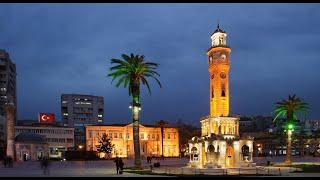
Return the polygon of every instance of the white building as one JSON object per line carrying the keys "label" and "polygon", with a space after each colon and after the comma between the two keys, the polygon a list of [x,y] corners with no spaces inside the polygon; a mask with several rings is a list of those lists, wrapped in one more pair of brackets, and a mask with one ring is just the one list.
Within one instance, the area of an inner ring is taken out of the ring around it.
{"label": "white building", "polygon": [[15,126],[15,137],[16,137],[21,133],[32,133],[44,136],[48,144],[49,156],[51,158],[61,158],[63,154],[63,152],[68,150],[69,148],[73,148],[74,146],[74,128],[65,127],[61,127],[53,125],[31,125],[29,126]]}

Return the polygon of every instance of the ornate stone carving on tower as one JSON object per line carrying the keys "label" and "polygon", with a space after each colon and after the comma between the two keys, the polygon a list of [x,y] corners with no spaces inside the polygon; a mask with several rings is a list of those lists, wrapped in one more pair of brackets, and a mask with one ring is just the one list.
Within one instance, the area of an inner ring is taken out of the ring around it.
{"label": "ornate stone carving on tower", "polygon": [[221,29],[218,24],[217,28],[211,36],[212,43],[207,52],[208,58],[208,64],[210,83],[210,93],[209,97],[210,105],[210,115],[201,119],[200,121],[201,125],[201,137],[194,137],[189,142],[190,164],[193,167],[203,168],[214,167],[224,167],[226,168],[231,167],[252,166],[253,138],[249,137],[244,138],[239,136],[239,117],[234,117],[230,116],[229,89],[229,80],[230,58],[231,48],[227,46],[227,33]]}
{"label": "ornate stone carving on tower", "polygon": [[14,130],[14,125],[15,107],[13,103],[6,103],[5,106],[7,121],[7,144],[6,155],[11,157],[14,158],[14,137],[15,139]]}

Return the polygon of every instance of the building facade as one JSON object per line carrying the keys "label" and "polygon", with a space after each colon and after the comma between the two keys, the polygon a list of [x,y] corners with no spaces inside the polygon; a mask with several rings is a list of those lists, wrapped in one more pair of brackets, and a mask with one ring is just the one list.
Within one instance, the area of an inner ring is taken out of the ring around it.
{"label": "building facade", "polygon": [[48,156],[48,144],[46,141],[44,136],[37,134],[24,132],[15,137],[15,155],[16,153],[15,159],[18,161],[24,161],[33,160],[31,161],[39,160],[43,158]]}
{"label": "building facade", "polygon": [[[127,157],[129,158],[134,157],[133,134],[133,124],[117,124],[113,125],[86,125],[86,151],[97,151],[97,147],[99,144],[99,139],[104,133],[111,139],[111,143],[115,145],[111,155],[114,157]],[[141,125],[141,123],[139,127],[140,137],[140,143],[141,155],[142,157],[151,156],[162,156],[162,141],[161,128],[156,126],[148,125]],[[169,127],[164,127],[163,140],[163,153],[164,157],[179,157],[179,133],[177,128]]]}
{"label": "building facade", "polygon": [[[3,151],[3,149],[6,145],[6,139],[7,141],[6,133],[7,135],[6,128],[6,114],[5,105],[8,101],[9,102],[13,103],[16,107],[17,102],[16,89],[16,66],[11,60],[8,53],[4,50],[0,49],[0,151]],[[16,121],[16,115],[17,113],[15,111],[14,117],[14,121]]]}
{"label": "building facade", "polygon": [[75,146],[76,148],[85,146],[85,125],[92,125],[99,124],[103,123],[104,115],[104,98],[100,96],[83,95],[77,94],[61,94],[61,122],[63,126],[70,127],[75,127]]}
{"label": "building facade", "polygon": [[48,145],[48,153],[50,158],[60,158],[62,157],[64,152],[74,147],[74,128],[55,126],[57,125],[50,125],[32,124],[34,125],[19,126],[15,126],[15,134],[16,138],[20,133],[32,133],[44,136],[45,140]]}
{"label": "building facade", "polygon": [[234,117],[230,116],[229,89],[229,80],[230,58],[231,49],[227,45],[226,40],[227,34],[218,26],[217,28],[211,37],[212,43],[207,52],[210,78],[210,96],[209,100],[210,104],[210,115],[201,119],[200,121],[201,125],[201,137],[193,137],[189,142],[190,166],[198,168],[229,168],[247,166],[252,166],[253,138],[251,137],[240,137],[239,132],[239,117]]}

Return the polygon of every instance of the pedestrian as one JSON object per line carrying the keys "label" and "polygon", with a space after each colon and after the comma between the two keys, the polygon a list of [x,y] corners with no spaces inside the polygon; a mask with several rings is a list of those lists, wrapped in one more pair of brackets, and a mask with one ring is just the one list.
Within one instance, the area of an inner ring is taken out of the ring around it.
{"label": "pedestrian", "polygon": [[119,159],[120,158],[116,157],[114,163],[115,161],[116,167],[116,171],[118,175],[119,173],[119,166],[120,168],[119,163]]}
{"label": "pedestrian", "polygon": [[49,174],[49,162],[48,158],[44,157],[46,158],[43,158],[43,163],[42,161],[43,165],[43,174],[46,175],[44,174]]}
{"label": "pedestrian", "polygon": [[12,168],[13,166],[13,161],[11,156],[8,156],[7,159],[7,163],[9,168]]}
{"label": "pedestrian", "polygon": [[4,156],[3,161],[4,166],[6,169],[7,165],[7,156]]}
{"label": "pedestrian", "polygon": [[123,172],[124,163],[121,157],[119,160],[119,174],[122,174]]}
{"label": "pedestrian", "polygon": [[148,155],[147,158],[147,163],[149,163],[150,159]]}

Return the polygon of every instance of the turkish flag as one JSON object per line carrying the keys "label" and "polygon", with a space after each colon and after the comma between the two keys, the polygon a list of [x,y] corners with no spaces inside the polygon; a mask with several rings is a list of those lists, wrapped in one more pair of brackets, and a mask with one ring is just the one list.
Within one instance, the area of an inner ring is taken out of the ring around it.
{"label": "turkish flag", "polygon": [[55,119],[55,114],[51,113],[39,113],[39,117],[38,118],[40,123],[53,123]]}

